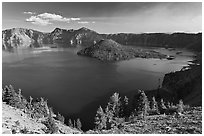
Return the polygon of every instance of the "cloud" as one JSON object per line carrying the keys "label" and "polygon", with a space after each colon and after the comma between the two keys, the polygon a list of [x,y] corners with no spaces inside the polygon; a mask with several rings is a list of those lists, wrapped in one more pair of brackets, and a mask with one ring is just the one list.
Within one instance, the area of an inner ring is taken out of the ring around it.
{"label": "cloud", "polygon": [[82,24],[86,24],[93,23],[93,24],[97,22],[93,21],[91,22],[85,21],[80,21],[77,23]]}
{"label": "cloud", "polygon": [[37,13],[34,12],[22,12],[25,14],[29,14],[32,15]]}
{"label": "cloud", "polygon": [[[69,23],[71,21],[78,21],[82,19],[78,18],[67,18],[60,15],[49,13],[41,13],[43,14],[39,14],[35,16],[31,16],[30,18],[26,19],[27,22],[31,22],[33,24],[46,26],[45,25],[53,24],[51,23],[55,22],[64,22]],[[28,14],[32,14],[27,12],[26,12]]]}
{"label": "cloud", "polygon": [[88,24],[90,22],[86,21],[81,21],[77,23],[84,24]]}
{"label": "cloud", "polygon": [[71,20],[76,21],[80,20],[80,18],[71,18]]}
{"label": "cloud", "polygon": [[33,24],[45,26],[49,24],[53,24],[50,22],[48,21],[50,20],[45,20],[36,16],[31,16],[30,18],[26,19],[27,22],[31,22]]}
{"label": "cloud", "polygon": [[60,15],[48,13],[42,13],[44,14],[40,14],[37,16],[43,19],[47,19],[51,21],[55,21],[68,22],[71,20],[68,18],[63,17]]}

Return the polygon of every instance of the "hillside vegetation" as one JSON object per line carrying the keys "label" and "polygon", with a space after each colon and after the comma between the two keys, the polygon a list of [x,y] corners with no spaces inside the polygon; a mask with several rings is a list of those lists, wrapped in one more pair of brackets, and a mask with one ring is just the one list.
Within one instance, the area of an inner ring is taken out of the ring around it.
{"label": "hillside vegetation", "polygon": [[2,108],[2,133],[8,133],[17,134],[21,133],[36,134],[75,134],[82,133],[81,128],[80,120],[75,121],[72,123],[71,119],[70,122],[69,126],[65,125],[64,122],[65,118],[60,114],[55,114],[52,109],[52,108],[48,106],[47,101],[42,98],[34,100],[31,96],[28,101],[22,94],[20,89],[16,91],[11,85],[4,88],[3,87],[2,96],[3,103]]}
{"label": "hillside vegetation", "polygon": [[127,96],[122,97],[117,93],[115,93],[111,96],[109,101],[105,108],[99,107],[96,113],[95,122],[95,129],[84,132],[80,129],[83,124],[81,124],[79,119],[73,123],[70,121],[68,125],[64,124],[64,117],[58,113],[57,115],[53,112],[51,107],[48,106],[46,101],[42,98],[34,101],[31,96],[28,102],[21,93],[21,90],[16,91],[12,86],[7,86],[2,90],[3,102],[2,127],[3,133],[27,133],[31,134],[52,133],[50,134],[56,133],[60,134],[73,133],[84,133],[89,134],[98,133],[106,134],[119,133],[137,134],[146,133],[144,134],[153,133],[160,134],[168,133],[172,134],[187,133],[198,134],[202,133],[202,111],[201,107],[191,107],[187,105],[184,105],[182,100],[177,104],[170,102],[164,102],[164,99],[156,100],[154,96],[150,101],[143,91],[139,90],[135,95],[132,100],[126,97]]}

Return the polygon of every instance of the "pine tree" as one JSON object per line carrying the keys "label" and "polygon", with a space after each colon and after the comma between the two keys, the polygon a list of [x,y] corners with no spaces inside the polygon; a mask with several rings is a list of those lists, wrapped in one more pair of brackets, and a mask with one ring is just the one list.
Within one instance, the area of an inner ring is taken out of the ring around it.
{"label": "pine tree", "polygon": [[168,101],[166,105],[167,110],[168,109],[171,108],[171,105],[169,101]]}
{"label": "pine tree", "polygon": [[107,120],[104,112],[101,106],[100,106],[97,111],[95,119],[95,128],[101,130],[102,129],[106,129],[106,122]]}
{"label": "pine tree", "polygon": [[182,113],[184,110],[184,105],[182,100],[179,100],[179,104],[177,106],[177,111],[178,113]]}
{"label": "pine tree", "polygon": [[116,126],[115,121],[116,123],[115,119],[118,118],[119,118],[119,116],[121,109],[120,110],[121,106],[121,103],[119,95],[119,93],[114,93],[110,98],[110,99],[105,110],[105,114],[107,118],[107,120],[106,127],[108,128],[112,128],[115,124]]}
{"label": "pine tree", "polygon": [[18,95],[17,93],[18,97],[20,103],[22,100],[22,93],[21,95],[22,92],[20,88],[18,91]]}
{"label": "pine tree", "polygon": [[159,113],[158,104],[154,96],[152,98],[151,106],[150,106],[153,111],[156,111],[156,113]]}
{"label": "pine tree", "polygon": [[127,96],[125,96],[122,102],[122,105],[120,109],[121,110],[120,113],[120,117],[125,117],[125,118],[129,117],[130,113],[129,108],[128,104],[129,106],[129,100]]}
{"label": "pine tree", "polygon": [[114,93],[110,98],[108,105],[109,110],[111,110],[113,114],[114,117],[119,117],[120,108],[121,104],[120,100],[119,93]]}
{"label": "pine tree", "polygon": [[76,128],[76,121],[74,120],[73,124],[73,128]]}
{"label": "pine tree", "polygon": [[136,115],[142,116],[144,119],[148,113],[149,105],[148,99],[144,92],[144,91],[139,90],[137,95],[134,97],[134,101],[133,106],[135,110]]}
{"label": "pine tree", "polygon": [[69,126],[73,128],[74,127],[71,119],[69,119],[68,123],[68,127]]}
{"label": "pine tree", "polygon": [[55,123],[55,121],[52,117],[52,110],[53,109],[49,108],[49,113],[47,121],[45,122],[44,123],[48,129],[48,133],[49,133],[53,134],[58,132],[59,129]]}
{"label": "pine tree", "polygon": [[[10,105],[13,105],[12,101],[13,101],[15,95],[15,91],[14,90],[12,86],[10,84],[9,88],[8,86],[4,86],[6,87],[2,90],[4,90],[3,93],[4,91],[3,96],[3,101]],[[10,88],[11,86],[12,88]]]}
{"label": "pine tree", "polygon": [[76,124],[76,128],[80,130],[81,130],[82,125],[80,119],[78,117]]}
{"label": "pine tree", "polygon": [[160,104],[160,105],[162,109],[167,109],[163,100],[162,98]]}
{"label": "pine tree", "polygon": [[161,99],[159,105],[159,110],[161,114],[165,113],[165,112],[167,109],[163,100],[164,99]]}
{"label": "pine tree", "polygon": [[59,112],[56,117],[57,119],[58,120],[63,123],[64,123],[65,119]]}
{"label": "pine tree", "polygon": [[32,105],[33,98],[30,96],[29,99],[29,104]]}
{"label": "pine tree", "polygon": [[113,121],[113,117],[114,115],[112,110],[109,110],[109,106],[110,108],[109,104],[109,102],[105,110],[106,122],[106,128],[109,129],[111,128],[113,124],[112,125]]}

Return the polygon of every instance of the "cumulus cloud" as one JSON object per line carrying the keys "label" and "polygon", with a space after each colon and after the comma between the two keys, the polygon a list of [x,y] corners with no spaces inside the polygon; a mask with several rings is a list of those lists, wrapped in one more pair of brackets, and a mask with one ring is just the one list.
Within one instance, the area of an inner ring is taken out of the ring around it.
{"label": "cumulus cloud", "polygon": [[48,13],[44,13],[40,14],[37,16],[43,19],[47,19],[51,21],[56,21],[67,22],[71,20],[68,18],[63,17],[60,15]]}
{"label": "cumulus cloud", "polygon": [[26,19],[27,22],[31,22],[32,24],[41,25],[45,26],[49,24],[53,24],[50,22],[48,21],[50,20],[45,20],[36,16],[31,16],[30,18]]}
{"label": "cumulus cloud", "polygon": [[31,16],[30,18],[26,19],[27,22],[31,22],[32,24],[43,25],[43,26],[48,25],[53,23],[51,22],[64,22],[69,23],[69,21],[78,21],[82,19],[78,18],[67,18],[60,15],[49,13],[41,13],[43,14],[39,14],[35,16]]}
{"label": "cumulus cloud", "polygon": [[22,12],[25,14],[29,14],[32,15],[37,13],[34,12]]}

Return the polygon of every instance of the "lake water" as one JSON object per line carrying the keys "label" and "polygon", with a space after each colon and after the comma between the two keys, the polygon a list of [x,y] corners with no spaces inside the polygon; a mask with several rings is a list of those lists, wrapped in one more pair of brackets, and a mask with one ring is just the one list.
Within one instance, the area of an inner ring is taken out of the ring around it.
{"label": "lake water", "polygon": [[[66,119],[70,118],[74,119],[79,117],[81,119],[84,131],[94,126],[93,125],[94,116],[99,105],[104,105],[113,92],[118,92],[124,95],[129,95],[138,89],[146,90],[158,88],[158,78],[162,80],[165,74],[173,71],[177,71],[188,64],[194,54],[190,51],[177,49],[172,51],[162,48],[152,48],[155,50],[168,55],[173,55],[177,57],[173,60],[147,59],[138,58],[114,63],[105,63],[92,58],[76,55],[76,52],[81,48],[46,48],[42,49],[23,49],[12,52],[8,52],[2,51],[2,86],[12,84],[16,89],[21,88],[24,95],[28,98],[30,96],[35,97],[43,97],[48,99],[48,104],[53,107],[54,111],[60,112]],[[176,51],[182,51],[182,53],[177,56]]]}

